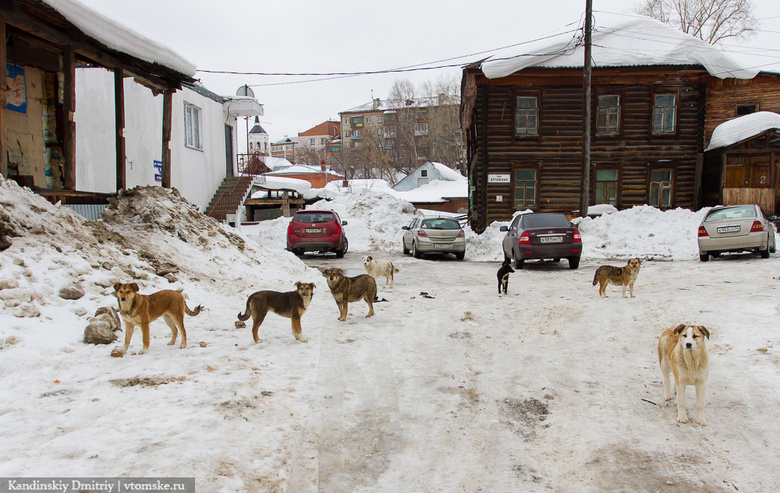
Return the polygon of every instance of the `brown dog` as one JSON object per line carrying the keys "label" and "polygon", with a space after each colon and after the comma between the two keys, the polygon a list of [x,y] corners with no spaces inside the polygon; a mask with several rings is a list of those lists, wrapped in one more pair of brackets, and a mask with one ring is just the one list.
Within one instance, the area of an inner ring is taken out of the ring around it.
{"label": "brown dog", "polygon": [[348,303],[358,301],[361,299],[365,300],[369,307],[369,312],[366,317],[370,317],[374,315],[373,302],[376,297],[377,289],[376,282],[374,278],[367,274],[363,274],[355,277],[348,277],[344,276],[343,270],[338,268],[328,268],[323,271],[323,275],[326,277],[328,285],[339,309],[340,315],[338,319],[342,321],[346,320],[348,312]]}
{"label": "brown dog", "polygon": [[263,342],[258,336],[258,330],[266,315],[270,311],[287,318],[291,318],[292,332],[295,338],[303,343],[308,341],[302,337],[301,317],[307,309],[313,296],[315,284],[309,283],[295,282],[296,290],[284,293],[273,291],[258,291],[249,296],[244,314],[238,313],[238,319],[245,322],[251,315],[253,319],[252,333],[255,343]]}
{"label": "brown dog", "polygon": [[705,338],[709,339],[710,335],[709,330],[702,326],[690,326],[682,324],[676,327],[666,329],[660,337],[657,349],[659,361],[663,376],[664,396],[665,401],[671,400],[672,396],[670,385],[669,372],[674,374],[677,399],[678,422],[683,423],[689,421],[685,402],[685,390],[688,385],[696,386],[696,422],[705,427],[704,407],[705,403],[704,398],[705,388],[709,372],[709,361]]}
{"label": "brown dog", "polygon": [[123,283],[114,283],[115,295],[118,299],[119,311],[126,325],[125,343],[122,352],[126,352],[129,346],[135,326],[140,326],[142,331],[143,347],[139,353],[143,354],[148,351],[150,336],[149,324],[153,321],[162,316],[172,332],[172,337],[168,344],[173,345],[176,341],[178,332],[181,332],[181,348],[186,348],[186,332],[184,324],[184,312],[191,316],[197,316],[203,307],[199,305],[193,310],[189,309],[181,293],[171,290],[164,290],[148,295],[138,294],[139,288],[136,283],[122,284]]}
{"label": "brown dog", "polygon": [[633,298],[633,288],[639,272],[641,264],[641,260],[637,258],[633,259],[629,259],[625,267],[616,267],[608,265],[602,266],[597,269],[595,273],[592,285],[594,286],[599,282],[599,295],[606,298],[606,288],[609,283],[622,286],[622,295],[625,297],[627,287],[629,288],[631,297]]}

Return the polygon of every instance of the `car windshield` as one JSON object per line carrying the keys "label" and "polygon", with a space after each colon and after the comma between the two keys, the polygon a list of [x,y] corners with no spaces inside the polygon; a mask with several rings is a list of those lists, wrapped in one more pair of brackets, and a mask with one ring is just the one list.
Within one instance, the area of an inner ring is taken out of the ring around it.
{"label": "car windshield", "polygon": [[570,224],[566,216],[562,214],[532,214],[534,215],[529,215],[523,218],[523,229],[528,229],[550,227],[570,227]]}
{"label": "car windshield", "polygon": [[750,218],[756,217],[755,208],[751,206],[745,206],[741,207],[730,207],[711,211],[704,221],[705,222],[709,222]]}
{"label": "car windshield", "polygon": [[423,220],[421,227],[423,229],[460,229],[460,225],[457,221],[450,219],[437,218],[435,219],[427,219]]}
{"label": "car windshield", "polygon": [[324,212],[305,212],[303,213],[296,213],[294,220],[300,223],[313,223],[311,224],[330,222],[334,221],[334,216],[332,213]]}

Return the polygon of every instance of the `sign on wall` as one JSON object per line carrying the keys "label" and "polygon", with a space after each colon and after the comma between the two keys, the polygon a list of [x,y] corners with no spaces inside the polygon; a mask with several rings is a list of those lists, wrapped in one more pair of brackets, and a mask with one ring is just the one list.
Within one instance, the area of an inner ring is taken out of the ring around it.
{"label": "sign on wall", "polygon": [[510,174],[488,174],[488,183],[510,183],[511,179]]}
{"label": "sign on wall", "polygon": [[162,161],[154,160],[153,165],[156,171],[154,177],[155,175],[155,181],[158,182],[162,182]]}
{"label": "sign on wall", "polygon": [[7,90],[6,94],[7,104],[7,109],[21,113],[26,114],[27,108],[26,86],[25,77],[25,67],[21,65],[17,65],[13,63],[6,63],[7,79]]}

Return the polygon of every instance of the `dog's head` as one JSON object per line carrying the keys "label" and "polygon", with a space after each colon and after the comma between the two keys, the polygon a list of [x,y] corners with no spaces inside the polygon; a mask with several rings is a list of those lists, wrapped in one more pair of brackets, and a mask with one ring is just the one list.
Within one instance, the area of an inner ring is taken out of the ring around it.
{"label": "dog's head", "polygon": [[313,296],[314,288],[316,287],[314,283],[304,283],[300,281],[295,283],[297,293],[303,298],[310,298]]}
{"label": "dog's head", "polygon": [[361,259],[364,266],[367,266],[373,262],[373,260],[372,256],[362,256]]}
{"label": "dog's head", "polygon": [[504,272],[511,272],[511,273],[515,272],[511,266],[511,260],[509,259],[505,259],[502,264],[501,270]]}
{"label": "dog's head", "polygon": [[708,329],[703,326],[697,326],[681,324],[673,330],[679,337],[683,350],[688,350],[697,351],[706,346],[705,339],[709,339],[710,335]]}
{"label": "dog's head", "polygon": [[127,284],[119,283],[115,283],[113,287],[115,291],[114,294],[117,298],[120,303],[125,303],[132,302],[135,296],[139,292],[139,287],[137,283],[131,283]]}
{"label": "dog's head", "polygon": [[344,277],[343,269],[338,268],[329,268],[322,271],[329,285],[337,282]]}
{"label": "dog's head", "polygon": [[641,259],[637,258],[632,258],[634,259],[629,259],[627,262],[627,266],[629,270],[635,272],[639,270],[641,265]]}

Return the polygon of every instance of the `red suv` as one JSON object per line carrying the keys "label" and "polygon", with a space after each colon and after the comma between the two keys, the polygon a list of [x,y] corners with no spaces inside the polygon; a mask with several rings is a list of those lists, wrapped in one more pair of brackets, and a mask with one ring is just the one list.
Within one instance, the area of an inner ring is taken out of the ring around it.
{"label": "red suv", "polygon": [[338,258],[342,258],[348,250],[348,242],[343,227],[347,222],[341,220],[337,213],[333,211],[317,210],[299,210],[293,217],[288,227],[287,234],[287,249],[297,255],[301,255],[308,251],[317,251],[321,253],[334,252]]}

